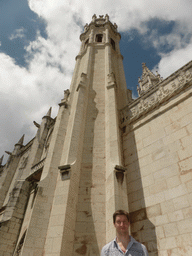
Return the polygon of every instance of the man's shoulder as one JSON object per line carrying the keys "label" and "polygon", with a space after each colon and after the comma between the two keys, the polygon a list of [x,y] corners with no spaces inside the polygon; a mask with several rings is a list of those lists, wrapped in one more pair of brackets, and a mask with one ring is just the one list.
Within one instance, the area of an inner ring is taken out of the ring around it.
{"label": "man's shoulder", "polygon": [[111,241],[104,246],[103,249],[106,250],[112,247],[114,247],[114,240]]}
{"label": "man's shoulder", "polygon": [[101,252],[101,256],[107,255],[105,254],[109,252],[110,251],[112,251],[110,250],[114,248],[114,240],[112,240],[112,241],[108,243],[104,246],[103,247]]}
{"label": "man's shoulder", "polygon": [[137,241],[132,237],[131,238],[132,243],[131,250],[135,251],[139,253],[145,253],[143,254],[147,256],[148,254],[147,250],[145,246],[146,245],[144,245],[141,243]]}

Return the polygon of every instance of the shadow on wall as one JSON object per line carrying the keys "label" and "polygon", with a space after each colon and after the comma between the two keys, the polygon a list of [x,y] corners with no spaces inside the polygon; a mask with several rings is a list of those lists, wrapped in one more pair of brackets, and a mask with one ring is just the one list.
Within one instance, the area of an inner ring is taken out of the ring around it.
{"label": "shadow on wall", "polygon": [[[95,227],[97,224],[94,220],[94,214],[97,214],[97,210],[92,207],[97,207],[97,203],[95,199],[97,197],[97,193],[92,191],[95,190],[100,192],[98,188],[102,185],[95,180],[95,175],[96,175],[94,171],[96,168],[93,157],[93,152],[94,140],[95,140],[93,131],[95,130],[95,120],[97,119],[98,111],[95,104],[94,100],[96,93],[90,88],[89,95],[89,99],[87,113],[83,145],[84,145],[82,157],[81,171],[80,178],[79,189],[77,209],[77,214],[75,228],[75,237],[73,251],[73,256],[87,256],[89,255],[96,256],[100,255],[100,251],[98,245],[98,235]],[[94,193],[94,198],[92,197]],[[100,170],[97,171],[100,172]]]}
{"label": "shadow on wall", "polygon": [[[128,143],[124,147],[124,158],[126,154],[125,163],[127,170],[127,187],[129,210],[131,222],[131,233],[134,238],[138,241],[144,244],[147,248],[150,256],[154,256],[158,255],[157,242],[156,232],[154,224],[148,219],[154,217],[159,214],[158,205],[151,206],[146,208],[145,201],[145,197],[144,193],[143,188],[139,164],[134,131],[132,131],[127,135],[128,139],[126,143]],[[147,190],[144,192],[147,193]]]}

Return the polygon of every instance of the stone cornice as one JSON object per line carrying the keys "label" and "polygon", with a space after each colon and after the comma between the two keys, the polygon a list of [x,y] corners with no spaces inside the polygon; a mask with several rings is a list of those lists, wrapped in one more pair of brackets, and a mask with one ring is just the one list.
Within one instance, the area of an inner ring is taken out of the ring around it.
{"label": "stone cornice", "polygon": [[120,118],[121,126],[123,126],[128,123],[129,124],[135,121],[152,110],[158,107],[162,104],[169,100],[172,97],[178,94],[184,89],[192,85],[192,61],[191,61],[174,73],[158,84],[150,88],[147,92],[137,99],[132,102],[120,111]]}

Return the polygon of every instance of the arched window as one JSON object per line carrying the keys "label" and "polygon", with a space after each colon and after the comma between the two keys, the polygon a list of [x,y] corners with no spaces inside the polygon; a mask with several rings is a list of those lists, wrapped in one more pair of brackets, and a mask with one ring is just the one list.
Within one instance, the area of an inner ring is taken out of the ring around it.
{"label": "arched window", "polygon": [[103,34],[97,34],[96,37],[96,42],[102,42],[103,36]]}

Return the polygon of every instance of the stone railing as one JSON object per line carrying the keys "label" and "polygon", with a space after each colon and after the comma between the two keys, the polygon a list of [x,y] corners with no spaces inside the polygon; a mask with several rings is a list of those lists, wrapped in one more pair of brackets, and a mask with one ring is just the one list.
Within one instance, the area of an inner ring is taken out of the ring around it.
{"label": "stone railing", "polygon": [[36,164],[31,168],[31,174],[37,171],[43,167],[45,162],[45,159],[47,158],[45,158],[43,159]]}

